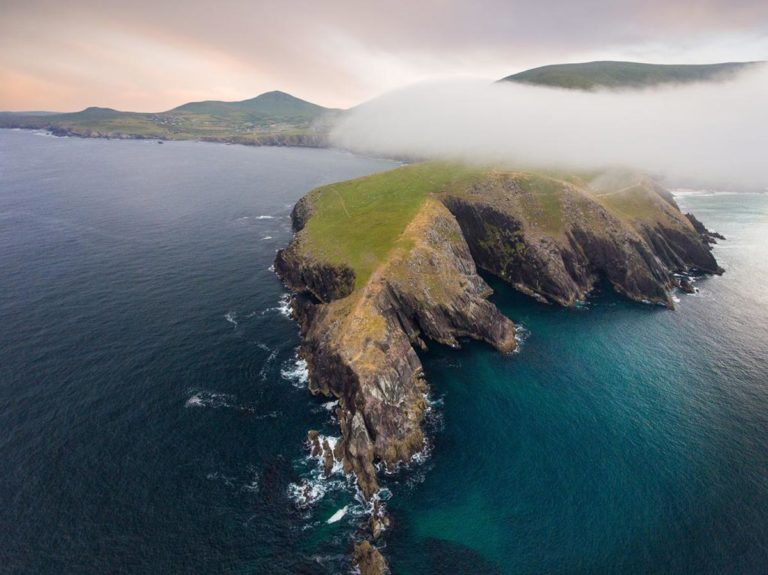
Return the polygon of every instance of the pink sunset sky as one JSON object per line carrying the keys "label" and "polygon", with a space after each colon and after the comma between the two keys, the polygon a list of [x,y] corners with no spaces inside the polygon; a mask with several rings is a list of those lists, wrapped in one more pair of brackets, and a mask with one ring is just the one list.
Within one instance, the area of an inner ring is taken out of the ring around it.
{"label": "pink sunset sky", "polygon": [[43,110],[72,111],[93,105],[140,111],[162,111],[188,101],[207,99],[242,100],[270,90],[282,90],[326,106],[349,107],[391,89],[428,80],[465,77],[499,78],[538,65],[600,59],[616,59],[662,63],[701,63],[768,59],[768,3],[764,0],[647,1],[605,0],[491,0],[487,1],[429,0],[408,2],[375,0],[188,1],[184,2],[92,0],[0,0],[0,110]]}

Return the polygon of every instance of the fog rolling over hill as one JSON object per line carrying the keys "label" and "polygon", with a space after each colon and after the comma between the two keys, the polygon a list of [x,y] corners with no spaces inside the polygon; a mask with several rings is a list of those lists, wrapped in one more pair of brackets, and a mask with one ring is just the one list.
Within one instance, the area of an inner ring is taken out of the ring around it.
{"label": "fog rolling over hill", "polygon": [[556,167],[568,169],[599,169],[622,166],[719,185],[740,185],[763,190],[768,182],[763,150],[768,149],[768,121],[763,102],[768,101],[768,66],[752,65],[729,81],[664,85],[642,90],[600,91],[564,90],[512,82],[448,82],[418,85],[384,95],[345,114],[331,134],[334,145],[373,154],[455,159],[479,162],[502,162],[521,167]]}
{"label": "fog rolling over hill", "polygon": [[60,114],[0,114],[0,127],[9,127],[47,129],[58,135],[70,135],[86,137],[137,138],[181,140],[200,140],[259,145],[281,145],[322,146],[330,123],[339,111],[320,106],[279,91],[263,93],[255,98],[237,102],[209,101],[187,103],[165,112],[155,113],[124,112],[109,108],[91,107],[79,112]]}
{"label": "fog rolling over hill", "polygon": [[596,61],[592,62],[548,65],[531,69],[502,78],[499,82],[514,82],[571,89],[590,90],[605,88],[635,89],[676,83],[681,84],[730,80],[759,62],[734,62],[698,65],[665,65],[619,61]]}
{"label": "fog rolling over hill", "polygon": [[[46,129],[57,135],[91,137],[184,140],[197,140],[256,145],[282,145],[324,147],[332,144],[345,146],[344,139],[336,137],[331,144],[327,138],[337,124],[379,105],[388,95],[348,110],[326,108],[280,91],[271,91],[250,99],[232,102],[212,100],[186,103],[165,112],[153,113],[126,112],[104,107],[90,107],[75,113],[25,112],[0,112],[0,128]],[[749,62],[702,65],[660,65],[626,62],[592,62],[583,64],[561,64],[532,69],[502,79],[497,84],[509,86],[523,84],[582,90],[605,88],[633,89],[695,83],[702,84],[736,80],[762,66]],[[462,93],[463,87],[444,85],[447,94],[434,94],[426,104],[436,106],[428,114],[441,110],[451,97]],[[395,110],[383,133],[405,122],[406,134],[409,126],[420,124],[411,120],[412,109],[407,108],[403,111]],[[491,116],[496,127],[502,127],[506,135],[519,128],[509,126],[507,118]],[[410,149],[380,150],[375,145],[370,151],[399,155],[413,153]],[[454,107],[458,115],[463,114],[466,102],[458,101]],[[551,105],[569,105],[577,99],[564,102],[551,102]],[[521,101],[510,101],[505,104],[519,108]],[[439,128],[429,124],[427,134]],[[481,134],[481,141],[487,141],[485,134]]]}

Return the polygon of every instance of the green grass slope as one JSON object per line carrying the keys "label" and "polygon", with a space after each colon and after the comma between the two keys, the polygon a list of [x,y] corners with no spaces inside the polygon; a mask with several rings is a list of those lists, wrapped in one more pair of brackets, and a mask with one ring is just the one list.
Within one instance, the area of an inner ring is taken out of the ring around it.
{"label": "green grass slope", "polygon": [[673,83],[683,83],[717,81],[731,78],[747,68],[756,64],[755,62],[740,62],[699,65],[663,65],[616,61],[596,61],[596,62],[550,65],[528,70],[503,78],[500,82],[506,81],[571,89],[588,90],[603,88],[640,88]]}
{"label": "green grass slope", "polygon": [[193,102],[182,105],[167,112],[167,114],[189,113],[196,114],[221,115],[235,115],[261,117],[276,119],[299,119],[310,120],[318,117],[325,113],[328,109],[301,99],[280,91],[272,91],[247,100],[234,102],[214,101]]}
{"label": "green grass slope", "polygon": [[459,165],[439,163],[424,163],[411,165],[361,178],[325,186],[312,191],[308,199],[312,207],[312,215],[305,228],[305,249],[318,259],[335,264],[346,264],[355,271],[356,287],[364,286],[373,271],[378,268],[401,239],[401,235],[430,194],[464,186],[481,174],[481,170]]}
{"label": "green grass slope", "polygon": [[93,107],[74,113],[40,115],[28,114],[0,114],[0,127],[47,129],[57,134],[88,137],[149,138],[176,140],[193,139],[251,144],[321,145],[333,118],[339,112],[300,99],[283,92],[274,91],[266,93],[248,100],[237,102],[209,101],[189,103],[165,112],[157,113],[123,112],[108,108]]}

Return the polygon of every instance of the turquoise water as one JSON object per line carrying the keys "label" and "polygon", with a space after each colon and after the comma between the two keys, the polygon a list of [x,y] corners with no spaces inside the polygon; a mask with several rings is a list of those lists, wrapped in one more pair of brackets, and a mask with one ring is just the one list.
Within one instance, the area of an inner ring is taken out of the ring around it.
{"label": "turquoise water", "polygon": [[461,351],[435,350],[426,356],[426,372],[444,413],[435,433],[433,454],[420,478],[401,478],[391,504],[397,525],[387,549],[398,573],[764,573],[768,567],[768,246],[768,195],[679,195],[680,204],[729,238],[715,252],[727,272],[723,277],[700,280],[697,296],[682,296],[676,312],[626,302],[603,289],[585,309],[567,310],[536,304],[494,282],[495,300],[504,312],[530,330],[519,354],[505,358],[480,345],[468,345]]}
{"label": "turquoise water", "polygon": [[[307,428],[338,434],[322,398],[313,398],[303,388],[296,327],[283,313],[285,292],[269,268],[276,250],[290,241],[289,210],[298,197],[317,185],[385,169],[395,164],[327,150],[271,149],[208,144],[64,139],[0,130],[0,558],[2,573],[347,573],[349,548],[365,516],[345,481],[316,482],[317,469],[301,447]],[[386,537],[386,552],[396,573],[765,573],[768,554],[768,195],[683,195],[680,200],[710,226],[730,237],[715,252],[727,274],[698,282],[700,294],[682,297],[676,313],[626,302],[604,290],[578,311],[541,306],[494,283],[496,304],[529,331],[519,354],[504,358],[483,345],[467,344],[460,352],[434,347],[423,358],[436,405],[428,425],[433,449],[427,461],[387,479],[394,525]],[[319,497],[312,509],[297,509],[290,485],[312,480]],[[347,515],[330,525],[325,521],[347,505]]]}

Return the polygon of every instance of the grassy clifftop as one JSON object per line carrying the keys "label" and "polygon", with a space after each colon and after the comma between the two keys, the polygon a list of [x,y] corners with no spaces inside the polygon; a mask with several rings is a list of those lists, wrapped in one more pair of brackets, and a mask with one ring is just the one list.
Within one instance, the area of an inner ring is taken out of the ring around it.
{"label": "grassy clifftop", "polygon": [[511,215],[526,228],[528,234],[542,237],[563,238],[577,217],[580,226],[599,228],[602,222],[594,217],[596,206],[608,212],[614,220],[624,222],[631,228],[635,223],[650,226],[673,224],[688,226],[684,217],[657,186],[647,178],[632,172],[615,172],[609,176],[593,173],[573,174],[509,170],[431,162],[405,166],[391,171],[322,187],[310,192],[304,201],[310,206],[311,213],[301,234],[303,250],[319,261],[350,267],[354,271],[356,289],[364,286],[373,273],[384,263],[395,248],[408,248],[409,237],[404,232],[430,196],[443,200],[450,198],[469,200],[477,198]]}
{"label": "grassy clifftop", "polygon": [[[722,272],[711,253],[705,233],[697,230],[692,220],[681,212],[671,195],[648,177],[632,171],[568,173],[434,163],[424,163],[313,190],[297,206],[293,219],[299,231],[291,245],[278,257],[281,277],[299,290],[306,289],[325,303],[345,297],[373,284],[417,277],[412,266],[402,275],[393,261],[413,252],[420,242],[413,229],[431,229],[428,225],[414,226],[431,213],[428,204],[443,204],[462,231],[456,238],[447,233],[444,243],[466,242],[477,267],[497,275],[522,292],[541,300],[569,306],[583,300],[601,278],[607,279],[619,293],[635,300],[673,306],[671,291],[679,282],[675,274]],[[419,282],[435,297],[441,281],[439,272],[433,277],[419,276]]]}
{"label": "grassy clifftop", "polygon": [[407,166],[387,172],[326,186],[313,191],[307,199],[311,203],[312,215],[304,229],[305,248],[316,258],[332,264],[346,264],[355,271],[356,287],[361,287],[397,244],[408,240],[402,237],[403,232],[419,211],[429,194],[467,185],[481,174],[481,170],[460,165],[436,163],[427,163]]}
{"label": "grassy clifftop", "polygon": [[730,78],[756,63],[748,62],[724,63],[701,65],[663,65],[617,61],[598,61],[582,63],[549,65],[528,70],[502,78],[502,82],[507,81],[571,89],[590,90],[601,88],[639,88],[674,83],[684,83],[714,81]]}
{"label": "grassy clifftop", "polygon": [[301,326],[300,356],[307,362],[310,390],[336,399],[341,438],[334,448],[319,445],[316,431],[308,434],[315,456],[322,453],[326,475],[338,468],[355,476],[363,498],[373,502],[368,536],[375,541],[391,523],[385,509],[374,498],[380,487],[378,469],[394,470],[425,447],[422,421],[428,407],[425,398],[428,388],[417,349],[427,349],[430,341],[456,348],[467,338],[488,343],[502,353],[516,350],[516,326],[487,299],[493,291],[478,273],[478,268],[490,272],[520,291],[541,301],[570,306],[584,299],[600,279],[605,279],[619,292],[636,301],[673,306],[670,290],[676,285],[675,274],[692,270],[720,272],[703,236],[681,212],[670,195],[644,176],[627,171],[604,174],[537,172],[441,163],[422,163],[316,189],[296,204],[292,216],[296,234],[288,246],[276,254],[274,270],[289,288],[303,296],[293,299],[293,311]]}

